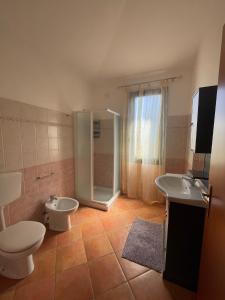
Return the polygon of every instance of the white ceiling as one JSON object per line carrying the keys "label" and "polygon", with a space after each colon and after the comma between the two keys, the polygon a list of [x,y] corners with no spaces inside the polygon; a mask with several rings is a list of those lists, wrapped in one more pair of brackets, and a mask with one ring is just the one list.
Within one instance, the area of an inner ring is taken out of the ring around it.
{"label": "white ceiling", "polygon": [[0,44],[13,37],[16,43],[24,44],[39,55],[44,60],[49,61],[54,64],[61,64],[66,68],[84,76],[88,79],[109,78],[120,77],[142,72],[153,72],[158,70],[186,66],[192,61],[201,38],[206,34],[209,27],[220,26],[225,22],[225,1],[217,0],[107,0],[0,0]]}

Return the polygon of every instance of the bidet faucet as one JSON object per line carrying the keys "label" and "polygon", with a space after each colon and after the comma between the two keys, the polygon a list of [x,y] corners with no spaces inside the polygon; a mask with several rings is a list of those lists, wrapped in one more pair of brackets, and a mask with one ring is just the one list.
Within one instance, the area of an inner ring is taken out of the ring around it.
{"label": "bidet faucet", "polygon": [[57,199],[56,195],[50,195],[50,201],[52,201],[56,199]]}

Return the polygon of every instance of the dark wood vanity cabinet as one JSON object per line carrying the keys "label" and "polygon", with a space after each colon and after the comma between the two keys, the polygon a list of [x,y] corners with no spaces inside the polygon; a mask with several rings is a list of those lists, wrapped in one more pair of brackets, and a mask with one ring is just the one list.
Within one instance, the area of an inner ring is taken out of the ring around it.
{"label": "dark wood vanity cabinet", "polygon": [[211,153],[212,140],[214,123],[215,108],[216,104],[217,86],[209,86],[205,87],[199,88],[193,97],[192,113],[191,128],[191,150],[196,153]]}
{"label": "dark wood vanity cabinet", "polygon": [[197,290],[198,279],[203,233],[206,208],[171,202],[168,205],[166,232],[166,241],[165,266],[163,274],[163,278],[193,291]]}

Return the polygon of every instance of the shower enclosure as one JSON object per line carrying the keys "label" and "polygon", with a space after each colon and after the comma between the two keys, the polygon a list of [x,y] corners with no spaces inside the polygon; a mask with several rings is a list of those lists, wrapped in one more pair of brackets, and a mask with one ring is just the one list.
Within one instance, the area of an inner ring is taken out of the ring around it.
{"label": "shower enclosure", "polygon": [[109,109],[93,112],[87,111],[74,112],[74,116],[75,164],[75,185],[76,197],[81,204],[102,209],[107,210],[120,193],[120,118],[119,114]]}

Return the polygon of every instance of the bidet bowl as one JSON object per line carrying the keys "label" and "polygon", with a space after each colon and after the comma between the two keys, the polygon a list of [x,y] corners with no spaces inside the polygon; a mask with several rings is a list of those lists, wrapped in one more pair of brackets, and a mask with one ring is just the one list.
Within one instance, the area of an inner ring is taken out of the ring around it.
{"label": "bidet bowl", "polygon": [[49,229],[56,231],[65,231],[70,230],[71,226],[71,224],[70,215],[75,212],[78,208],[79,206],[79,202],[75,199],[70,198],[66,197],[56,197],[56,199],[50,200],[48,200],[45,204],[45,208],[46,208],[49,226]]}
{"label": "bidet bowl", "polygon": [[48,200],[45,204],[46,210],[49,212],[57,213],[62,214],[69,214],[76,211],[77,210],[79,206],[79,202],[75,199],[70,198],[66,197],[57,197],[56,199],[52,200]]}

